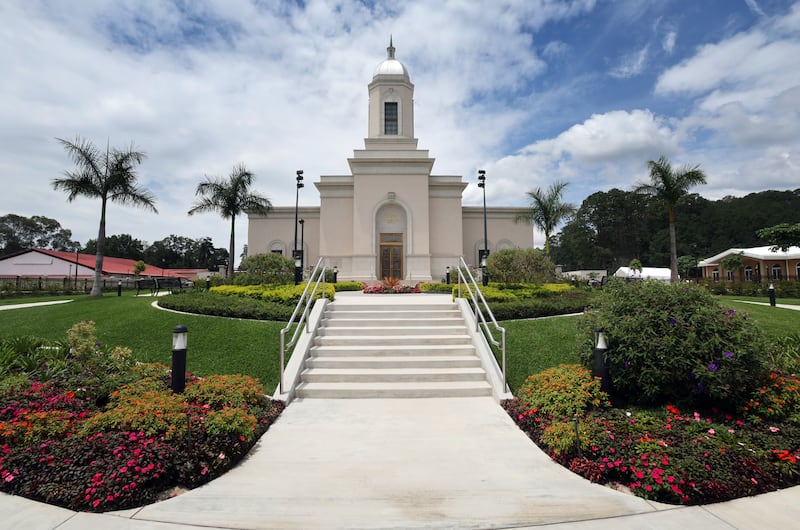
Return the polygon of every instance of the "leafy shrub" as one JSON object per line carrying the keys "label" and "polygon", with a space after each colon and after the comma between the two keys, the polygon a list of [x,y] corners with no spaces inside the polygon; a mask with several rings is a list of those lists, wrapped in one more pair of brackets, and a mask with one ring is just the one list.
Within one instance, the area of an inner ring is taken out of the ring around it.
{"label": "leafy shrub", "polygon": [[787,372],[795,372],[800,366],[800,333],[796,333],[786,336],[780,337],[769,340],[768,348],[769,362],[772,369]]}
{"label": "leafy shrub", "polygon": [[487,261],[488,274],[491,281],[502,283],[526,283],[541,284],[555,279],[555,266],[542,250],[531,248],[525,249],[504,249],[490,255]]}
{"label": "leafy shrub", "polygon": [[552,422],[544,428],[540,441],[550,447],[556,456],[570,451],[574,451],[579,445],[581,450],[588,450],[591,446],[590,434],[588,429],[584,423],[578,421],[578,432],[576,438],[576,429],[575,424],[564,419]]}
{"label": "leafy shrub", "polygon": [[[236,286],[228,285],[211,288],[212,293],[226,295],[254,298],[285,305],[293,307],[297,304],[305,289],[306,283],[295,285],[267,286],[257,285],[259,286]],[[324,296],[333,302],[335,295],[335,290],[332,284],[326,282]],[[318,299],[323,297],[323,293],[319,290],[316,295]]]}
{"label": "leafy shrub", "polygon": [[220,435],[232,435],[244,437],[246,441],[252,441],[256,433],[257,420],[255,416],[240,408],[230,407],[224,407],[218,411],[212,411],[205,417],[204,424],[205,429],[208,434],[213,436]]}
{"label": "leafy shrub", "polygon": [[334,288],[336,292],[345,291],[358,291],[362,290],[364,286],[363,283],[355,281],[345,281],[334,283],[330,282]]}
{"label": "leafy shrub", "polygon": [[221,409],[225,407],[246,407],[256,405],[265,399],[263,388],[257,380],[251,376],[241,375],[221,374],[199,379],[185,389],[184,394],[185,400],[193,402],[207,404],[216,409]]}
{"label": "leafy shrub", "polygon": [[653,281],[635,282],[612,282],[602,291],[595,305],[597,309],[586,313],[581,322],[584,333],[583,362],[589,367],[593,361],[594,328],[604,329],[609,349],[606,354],[614,396],[632,403],[714,403],[720,406],[736,407],[747,399],[759,374],[765,373],[765,345],[759,330],[742,314],[722,308],[706,290],[687,284],[668,285]]}
{"label": "leafy shrub", "polygon": [[583,412],[592,407],[610,406],[607,395],[601,391],[599,379],[593,378],[589,370],[580,365],[574,364],[564,364],[543,371],[539,373],[528,377],[518,391],[518,397],[523,404],[531,409],[535,409],[556,419],[570,417]]}
{"label": "leafy shrub", "polygon": [[556,295],[526,299],[502,303],[489,303],[496,320],[504,320],[523,319],[566,314],[582,313],[591,300],[591,294],[577,289]]}
{"label": "leafy shrub", "polygon": [[249,285],[272,284],[276,285],[293,283],[294,277],[294,260],[279,254],[268,253],[249,256],[242,261],[239,267],[239,272],[234,277],[234,284],[239,285]]}
{"label": "leafy shrub", "polygon": [[419,284],[419,287],[422,292],[435,293],[443,293],[450,294],[454,292],[454,288],[456,289],[458,288],[453,286],[455,282],[449,284],[441,282],[424,282]]}
{"label": "leafy shrub", "polygon": [[771,372],[761,386],[754,391],[752,397],[744,407],[744,411],[749,418],[755,421],[778,421],[789,420],[800,425],[800,378],[795,375],[791,375],[778,372]]}

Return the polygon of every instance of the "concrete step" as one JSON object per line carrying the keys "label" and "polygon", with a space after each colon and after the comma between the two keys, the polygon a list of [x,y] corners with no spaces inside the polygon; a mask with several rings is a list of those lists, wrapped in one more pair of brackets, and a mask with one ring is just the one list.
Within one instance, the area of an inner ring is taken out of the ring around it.
{"label": "concrete step", "polygon": [[475,348],[471,343],[458,345],[428,345],[422,348],[412,346],[395,344],[365,345],[342,344],[336,345],[312,346],[310,350],[310,356],[324,357],[333,356],[339,357],[358,356],[368,357],[373,356],[419,356],[423,355],[440,356],[453,356],[476,355]]}
{"label": "concrete step", "polygon": [[458,311],[458,306],[454,303],[420,304],[403,304],[383,303],[355,304],[351,302],[344,302],[336,301],[328,305],[326,309],[330,312],[349,311],[441,311],[445,310],[452,311]]}
{"label": "concrete step", "polygon": [[474,397],[491,395],[491,386],[485,381],[471,381],[467,382],[417,382],[413,383],[403,382],[359,383],[334,383],[302,382],[297,388],[297,397],[302,398],[419,398],[442,397]]}
{"label": "concrete step", "polygon": [[436,318],[457,318],[461,314],[456,310],[404,310],[395,309],[387,310],[363,308],[360,310],[348,310],[334,311],[326,313],[326,318],[336,319],[343,318],[359,319],[359,320],[376,318],[402,320],[409,318],[423,319]]}
{"label": "concrete step", "polygon": [[321,321],[321,326],[326,328],[341,327],[355,328],[358,327],[374,327],[385,326],[406,327],[429,326],[465,326],[463,317],[408,318],[404,319],[390,318],[371,318],[366,315],[362,318],[326,318]]}
{"label": "concrete step", "polygon": [[346,345],[359,346],[369,346],[398,345],[408,347],[418,346],[423,347],[434,345],[452,345],[471,344],[471,339],[467,334],[459,335],[412,335],[378,335],[356,336],[317,336],[315,339],[315,345],[326,346]]}
{"label": "concrete step", "polygon": [[362,382],[431,382],[484,381],[486,377],[482,368],[374,368],[364,369],[348,368],[344,369],[332,368],[311,368],[304,371],[301,375],[302,381],[311,382],[326,382],[339,383]]}
{"label": "concrete step", "polygon": [[359,369],[374,368],[378,369],[397,368],[475,368],[481,366],[480,359],[474,355],[411,356],[346,356],[310,357],[306,364],[307,368],[346,369]]}
{"label": "concrete step", "polygon": [[328,326],[321,327],[318,331],[318,336],[323,336],[328,337],[335,336],[358,337],[370,336],[383,337],[389,336],[456,335],[466,336],[466,327],[462,321],[461,325],[449,326],[445,325],[427,326],[377,326],[369,325],[350,327]]}

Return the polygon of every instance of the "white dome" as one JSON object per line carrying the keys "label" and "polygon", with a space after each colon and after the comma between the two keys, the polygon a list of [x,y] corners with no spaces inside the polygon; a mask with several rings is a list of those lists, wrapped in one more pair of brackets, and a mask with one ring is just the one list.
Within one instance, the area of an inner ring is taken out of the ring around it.
{"label": "white dome", "polygon": [[395,59],[386,59],[379,64],[375,70],[373,77],[380,75],[401,75],[408,79],[409,77],[406,67],[399,61]]}
{"label": "white dome", "polygon": [[382,75],[402,76],[405,80],[410,82],[409,74],[405,66],[395,58],[395,49],[393,45],[391,37],[390,38],[389,48],[387,46],[387,58],[378,65],[374,73],[373,78]]}

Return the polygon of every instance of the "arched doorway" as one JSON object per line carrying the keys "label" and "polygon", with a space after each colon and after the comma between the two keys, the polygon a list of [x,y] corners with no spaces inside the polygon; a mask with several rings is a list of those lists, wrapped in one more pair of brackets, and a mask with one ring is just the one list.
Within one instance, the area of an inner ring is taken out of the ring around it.
{"label": "arched doorway", "polygon": [[391,278],[400,279],[405,278],[405,250],[407,235],[407,217],[404,208],[396,203],[387,203],[380,207],[376,215],[377,255],[378,259],[377,268],[379,279]]}

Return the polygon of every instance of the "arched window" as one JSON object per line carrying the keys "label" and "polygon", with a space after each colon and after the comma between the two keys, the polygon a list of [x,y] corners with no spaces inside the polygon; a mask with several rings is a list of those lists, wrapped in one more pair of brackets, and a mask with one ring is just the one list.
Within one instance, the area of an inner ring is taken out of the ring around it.
{"label": "arched window", "polygon": [[734,274],[732,270],[726,270],[726,278],[729,282],[734,280]]}
{"label": "arched window", "polygon": [[284,255],[285,245],[282,241],[275,240],[270,243],[269,248],[269,252],[275,254]]}
{"label": "arched window", "polygon": [[712,270],[712,281],[717,282],[718,282],[720,277],[720,273],[718,268],[716,268]]}
{"label": "arched window", "polygon": [[771,276],[773,280],[781,280],[782,278],[782,269],[780,265],[776,264],[772,266],[772,276]]}
{"label": "arched window", "polygon": [[394,101],[386,101],[384,104],[384,135],[398,135],[399,131],[398,107],[398,103]]}
{"label": "arched window", "polygon": [[745,280],[748,281],[752,281],[753,279],[753,271],[752,267],[748,265],[744,269]]}

